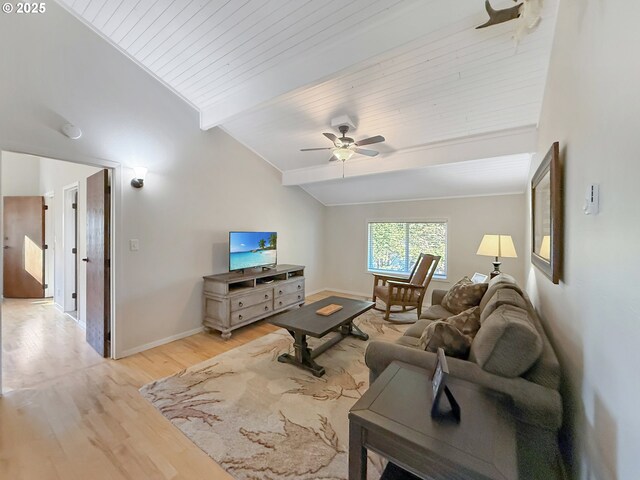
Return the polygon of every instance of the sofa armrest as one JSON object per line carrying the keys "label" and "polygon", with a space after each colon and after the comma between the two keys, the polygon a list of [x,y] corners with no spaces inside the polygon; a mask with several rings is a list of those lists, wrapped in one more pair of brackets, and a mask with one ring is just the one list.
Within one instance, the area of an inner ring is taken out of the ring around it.
{"label": "sofa armrest", "polygon": [[431,305],[441,305],[443,299],[447,292],[447,290],[441,289],[434,289],[432,292],[432,298]]}
{"label": "sofa armrest", "polygon": [[[562,408],[561,397],[558,391],[531,382],[521,377],[509,378],[494,375],[481,369],[478,365],[470,361],[447,357],[447,362],[451,376],[509,395],[514,403],[516,418],[526,423],[541,427],[556,432],[562,424]],[[392,361],[399,361],[420,367],[430,372],[434,370],[437,357],[435,353],[423,351],[419,349],[382,341],[370,341],[365,353],[365,361],[370,370],[370,379],[372,383]]]}

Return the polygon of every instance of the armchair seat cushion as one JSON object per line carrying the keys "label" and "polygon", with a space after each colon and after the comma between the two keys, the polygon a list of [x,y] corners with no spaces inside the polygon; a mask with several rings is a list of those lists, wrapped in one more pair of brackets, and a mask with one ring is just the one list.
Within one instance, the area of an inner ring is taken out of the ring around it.
{"label": "armchair seat cushion", "polygon": [[452,316],[455,314],[440,305],[431,305],[425,311],[424,310],[420,316],[421,319],[436,320],[447,318]]}
{"label": "armchair seat cushion", "polygon": [[[379,285],[374,287],[374,292],[375,296],[385,302],[389,299],[389,294],[391,287],[388,285]],[[420,296],[420,290],[414,290],[412,297],[410,301],[417,302]]]}

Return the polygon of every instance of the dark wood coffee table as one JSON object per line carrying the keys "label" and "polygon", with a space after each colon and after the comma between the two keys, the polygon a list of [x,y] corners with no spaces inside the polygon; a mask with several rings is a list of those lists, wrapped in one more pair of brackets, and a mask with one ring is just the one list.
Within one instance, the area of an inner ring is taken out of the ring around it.
{"label": "dark wood coffee table", "polygon": [[[295,355],[283,354],[278,357],[278,362],[290,363],[312,372],[314,376],[320,377],[325,374],[325,369],[313,361],[316,357],[348,336],[353,336],[362,340],[368,340],[369,336],[353,324],[353,319],[372,308],[375,303],[334,296],[322,300],[273,317],[268,320],[271,324],[287,329],[294,339]],[[308,347],[307,336],[321,338],[331,332],[338,332],[334,337],[312,350]],[[342,309],[328,316],[324,316],[316,313],[316,310],[331,304],[343,305]]]}

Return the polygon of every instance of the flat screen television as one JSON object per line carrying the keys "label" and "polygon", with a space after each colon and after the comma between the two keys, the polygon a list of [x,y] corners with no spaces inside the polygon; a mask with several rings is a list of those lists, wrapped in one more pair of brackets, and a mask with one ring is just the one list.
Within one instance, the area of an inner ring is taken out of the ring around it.
{"label": "flat screen television", "polygon": [[259,267],[272,266],[277,264],[277,232],[229,232],[229,271],[234,271]]}

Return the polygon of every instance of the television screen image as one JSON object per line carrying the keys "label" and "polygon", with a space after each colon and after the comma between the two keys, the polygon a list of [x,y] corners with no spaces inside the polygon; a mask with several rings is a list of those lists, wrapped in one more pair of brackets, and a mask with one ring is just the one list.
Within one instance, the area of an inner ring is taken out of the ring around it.
{"label": "television screen image", "polygon": [[277,232],[229,232],[229,271],[272,265],[277,265]]}

